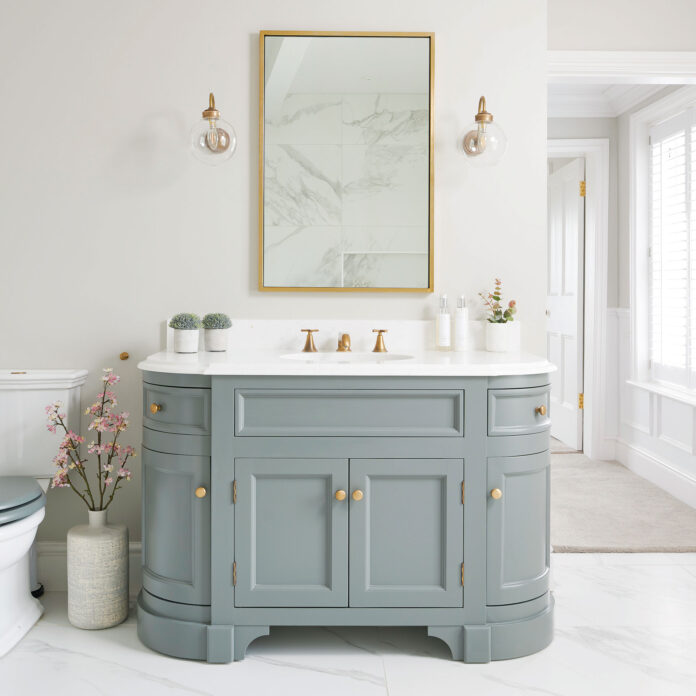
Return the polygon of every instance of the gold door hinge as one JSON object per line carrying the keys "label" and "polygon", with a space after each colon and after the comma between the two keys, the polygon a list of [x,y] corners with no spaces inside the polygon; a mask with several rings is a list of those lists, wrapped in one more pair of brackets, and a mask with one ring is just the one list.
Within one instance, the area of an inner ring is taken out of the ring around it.
{"label": "gold door hinge", "polygon": [[464,584],[464,564],[462,561],[461,566],[461,578],[460,578],[462,587]]}
{"label": "gold door hinge", "polygon": [[584,409],[584,394],[579,392],[578,397],[578,407],[580,410]]}
{"label": "gold door hinge", "polygon": [[465,501],[465,483],[466,482],[462,481],[461,486],[461,501],[463,505]]}
{"label": "gold door hinge", "polygon": [[236,562],[237,561],[233,562],[232,576],[233,580],[233,586],[236,586],[237,582],[237,571]]}
{"label": "gold door hinge", "polygon": [[586,183],[585,181],[581,181],[580,183],[579,181],[579,193],[580,197],[585,197],[586,195]]}
{"label": "gold door hinge", "polygon": [[236,478],[233,482],[233,504],[236,504],[237,500],[237,483]]}

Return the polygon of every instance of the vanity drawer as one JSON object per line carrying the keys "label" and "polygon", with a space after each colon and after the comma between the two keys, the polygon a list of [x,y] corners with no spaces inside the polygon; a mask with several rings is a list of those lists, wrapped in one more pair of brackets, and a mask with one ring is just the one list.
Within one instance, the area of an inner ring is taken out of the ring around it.
{"label": "vanity drawer", "polygon": [[235,431],[236,436],[270,437],[342,436],[395,437],[460,437],[464,435],[464,392],[460,390],[355,390],[287,389],[237,389],[235,393],[236,416]]}
{"label": "vanity drawer", "polygon": [[549,403],[550,385],[540,386],[541,387],[505,389],[488,389],[488,436],[494,436],[523,435],[541,432],[549,429],[550,423]]}
{"label": "vanity drawer", "polygon": [[145,427],[159,431],[179,434],[202,435],[209,435],[211,428],[211,418],[210,389],[160,386],[144,383],[143,388],[143,423]]}

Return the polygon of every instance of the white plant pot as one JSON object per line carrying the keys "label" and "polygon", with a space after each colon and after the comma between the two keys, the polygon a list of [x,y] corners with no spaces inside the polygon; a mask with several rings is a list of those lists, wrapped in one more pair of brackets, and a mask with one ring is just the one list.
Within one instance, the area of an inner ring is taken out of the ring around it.
{"label": "white plant pot", "polygon": [[85,629],[103,629],[122,623],[128,616],[128,531],[124,524],[106,525],[106,510],[89,511],[89,524],[70,528],[67,537],[68,611],[69,622],[74,626]]}
{"label": "white plant pot", "polygon": [[494,323],[486,322],[486,350],[492,352],[510,352],[519,351],[520,347],[520,323],[516,321],[502,323]]}
{"label": "white plant pot", "polygon": [[222,352],[227,350],[228,344],[228,335],[229,329],[204,329],[205,350],[211,352]]}
{"label": "white plant pot", "polygon": [[186,330],[180,329],[175,329],[173,335],[174,351],[178,353],[198,353],[199,337],[199,329]]}

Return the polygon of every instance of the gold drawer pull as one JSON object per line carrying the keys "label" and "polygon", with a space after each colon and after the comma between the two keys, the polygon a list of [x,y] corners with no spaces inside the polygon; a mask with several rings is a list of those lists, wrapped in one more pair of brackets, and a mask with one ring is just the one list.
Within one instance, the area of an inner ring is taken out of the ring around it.
{"label": "gold drawer pull", "polygon": [[335,499],[339,501],[342,501],[346,499],[346,491],[341,489],[342,490],[337,490],[335,493]]}
{"label": "gold drawer pull", "polygon": [[503,494],[502,493],[501,489],[497,488],[493,488],[490,493],[491,497],[495,500],[497,500],[501,499]]}
{"label": "gold drawer pull", "polygon": [[364,496],[363,491],[359,489],[356,489],[352,494],[352,496],[353,500],[358,501],[362,500]]}
{"label": "gold drawer pull", "polygon": [[199,486],[195,491],[195,496],[200,499],[204,498],[207,494],[207,491],[205,487],[201,486]]}
{"label": "gold drawer pull", "polygon": [[545,416],[547,412],[547,409],[545,405],[541,405],[541,406],[535,408],[535,413],[542,416]]}
{"label": "gold drawer pull", "polygon": [[162,411],[163,407],[161,404],[155,403],[153,402],[150,406],[150,410],[152,414],[155,414],[161,411]]}

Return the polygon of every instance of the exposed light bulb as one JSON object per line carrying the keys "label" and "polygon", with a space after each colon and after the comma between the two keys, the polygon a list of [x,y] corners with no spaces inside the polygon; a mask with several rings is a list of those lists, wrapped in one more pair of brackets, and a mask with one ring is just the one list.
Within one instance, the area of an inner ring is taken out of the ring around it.
{"label": "exposed light bulb", "polygon": [[214,95],[210,92],[208,108],[202,112],[203,119],[193,127],[191,141],[194,157],[207,164],[217,165],[231,158],[236,148],[236,136],[231,125],[220,118],[220,113],[215,107]]}
{"label": "exposed light bulb", "polygon": [[486,111],[485,97],[480,97],[478,112],[475,117],[475,121],[469,128],[462,141],[462,148],[472,164],[487,166],[496,164],[501,160],[507,146],[507,139],[501,128],[493,122],[493,115]]}

